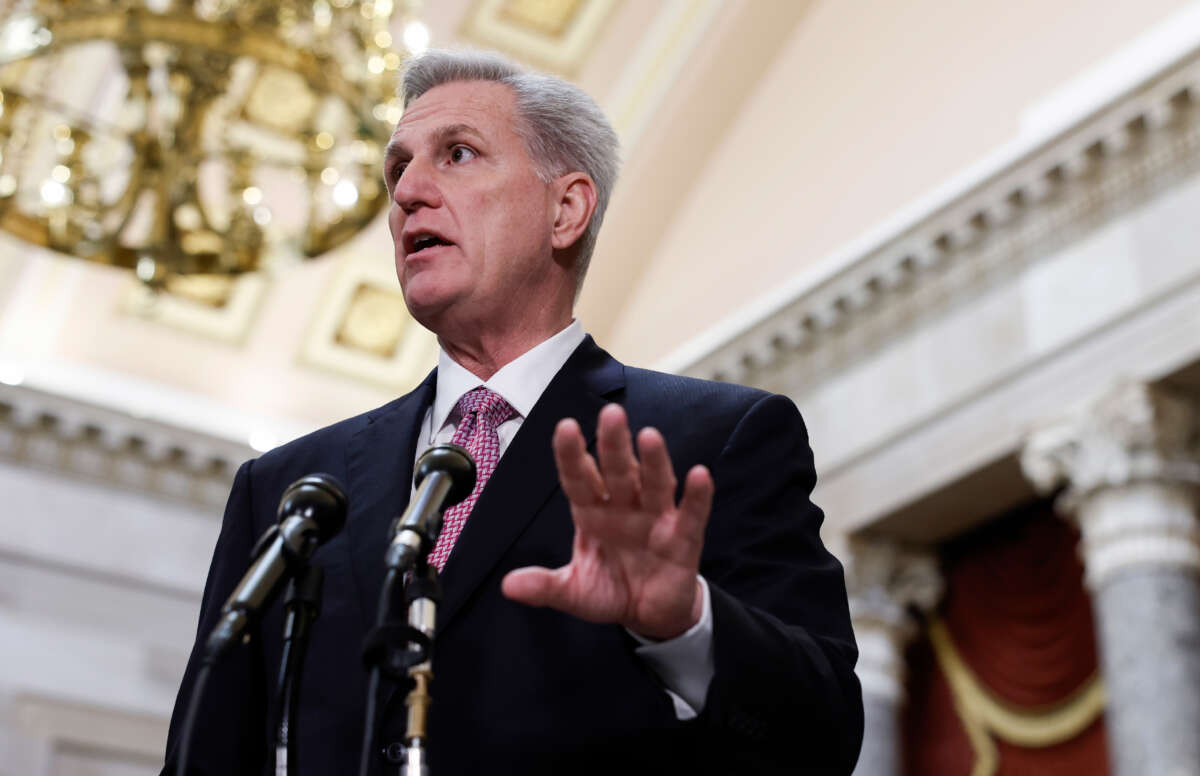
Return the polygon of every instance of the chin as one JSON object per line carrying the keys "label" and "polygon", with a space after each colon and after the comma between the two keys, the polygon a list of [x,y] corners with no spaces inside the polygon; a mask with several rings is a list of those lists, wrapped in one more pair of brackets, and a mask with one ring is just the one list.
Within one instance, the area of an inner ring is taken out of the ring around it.
{"label": "chin", "polygon": [[468,278],[462,276],[462,272],[450,271],[445,267],[420,266],[419,268],[409,267],[407,273],[401,276],[402,280],[401,285],[406,305],[413,318],[427,328],[437,331],[437,322],[445,316],[450,309],[458,305],[469,296],[471,285]]}
{"label": "chin", "polygon": [[412,318],[426,328],[436,333],[438,329],[438,324],[452,304],[453,296],[446,294],[429,293],[427,289],[415,288],[411,286],[404,291],[405,304]]}

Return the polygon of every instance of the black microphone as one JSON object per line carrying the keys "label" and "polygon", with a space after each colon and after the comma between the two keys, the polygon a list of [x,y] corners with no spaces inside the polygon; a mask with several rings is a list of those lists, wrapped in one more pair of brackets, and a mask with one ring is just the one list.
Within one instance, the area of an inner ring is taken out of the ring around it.
{"label": "black microphone", "polygon": [[260,538],[253,553],[253,563],[224,605],[221,618],[211,632],[206,645],[206,660],[213,662],[241,637],[253,616],[262,611],[282,586],[283,580],[306,564],[318,545],[327,541],[340,531],[346,520],[347,499],[342,488],[335,478],[326,474],[310,474],[292,483],[284,492],[278,510],[279,521]]}
{"label": "black microphone", "polygon": [[392,538],[385,556],[386,568],[407,571],[420,557],[432,549],[440,532],[444,510],[459,503],[469,496],[475,487],[476,471],[475,463],[466,449],[454,444],[436,445],[423,453],[417,461],[415,479],[417,490],[405,512],[393,524]]}

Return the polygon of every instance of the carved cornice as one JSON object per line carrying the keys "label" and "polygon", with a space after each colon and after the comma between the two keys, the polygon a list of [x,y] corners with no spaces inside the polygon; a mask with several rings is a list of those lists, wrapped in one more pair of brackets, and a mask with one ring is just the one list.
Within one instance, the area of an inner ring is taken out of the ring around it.
{"label": "carved cornice", "polygon": [[256,454],[252,447],[23,386],[0,385],[0,459],[155,495],[196,503],[208,507],[220,507],[224,502],[237,465]]}
{"label": "carved cornice", "polygon": [[1153,77],[1065,131],[1036,142],[1017,144],[968,174],[971,181],[936,196],[938,204],[923,207],[920,215],[907,216],[840,254],[742,314],[727,321],[668,358],[660,367],[694,376],[752,384],[788,362],[803,357],[806,364],[824,366],[871,350],[870,345],[904,331],[945,300],[964,297],[963,289],[1008,275],[1116,209],[1122,209],[1191,172],[1200,160],[1200,55],[1192,55]]}
{"label": "carved cornice", "polygon": [[860,540],[853,543],[845,561],[845,568],[851,617],[860,651],[857,671],[865,693],[895,701],[903,697],[905,676],[904,647],[918,633],[918,623],[912,612],[930,613],[942,597],[943,583],[936,560],[931,554],[883,541]]}

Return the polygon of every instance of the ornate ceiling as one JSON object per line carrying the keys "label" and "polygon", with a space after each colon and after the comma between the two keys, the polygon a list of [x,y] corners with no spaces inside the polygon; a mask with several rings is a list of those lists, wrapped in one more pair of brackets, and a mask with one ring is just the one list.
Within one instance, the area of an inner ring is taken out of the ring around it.
{"label": "ornate ceiling", "polygon": [[[356,237],[309,265],[281,247],[265,260],[268,271],[232,279],[212,276],[172,279],[161,292],[151,292],[126,271],[85,264],[5,236],[0,238],[0,379],[54,390],[181,425],[214,426],[179,408],[200,404],[239,420],[222,423],[225,436],[257,434],[266,444],[386,401],[417,383],[437,359],[433,337],[408,317],[394,275],[390,237],[381,217]],[[714,55],[730,44],[719,34],[725,21],[739,15],[716,0],[664,0],[657,2],[606,0],[442,0],[422,10],[434,46],[496,48],[535,67],[570,77],[597,98],[617,125],[628,161],[612,212],[621,210],[622,197],[646,187],[655,171],[638,160],[667,142],[676,146],[697,140],[655,137],[654,123],[670,120],[671,105],[686,108],[700,88],[678,91],[698,50]],[[638,277],[596,262],[599,289],[586,303],[603,311]],[[642,227],[619,216],[607,226],[601,254],[612,230]],[[399,39],[405,19],[397,18],[392,32]],[[655,220],[669,215],[669,208],[655,212]],[[162,397],[147,407],[146,395]]]}

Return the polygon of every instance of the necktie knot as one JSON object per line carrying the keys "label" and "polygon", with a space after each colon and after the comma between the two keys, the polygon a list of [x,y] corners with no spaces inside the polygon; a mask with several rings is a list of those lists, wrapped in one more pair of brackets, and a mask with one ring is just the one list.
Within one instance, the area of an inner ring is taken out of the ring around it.
{"label": "necktie knot", "polygon": [[468,418],[473,415],[486,426],[494,429],[517,413],[514,408],[501,396],[485,387],[481,386],[465,393],[458,401],[456,407],[461,417],[460,423],[467,422]]}

